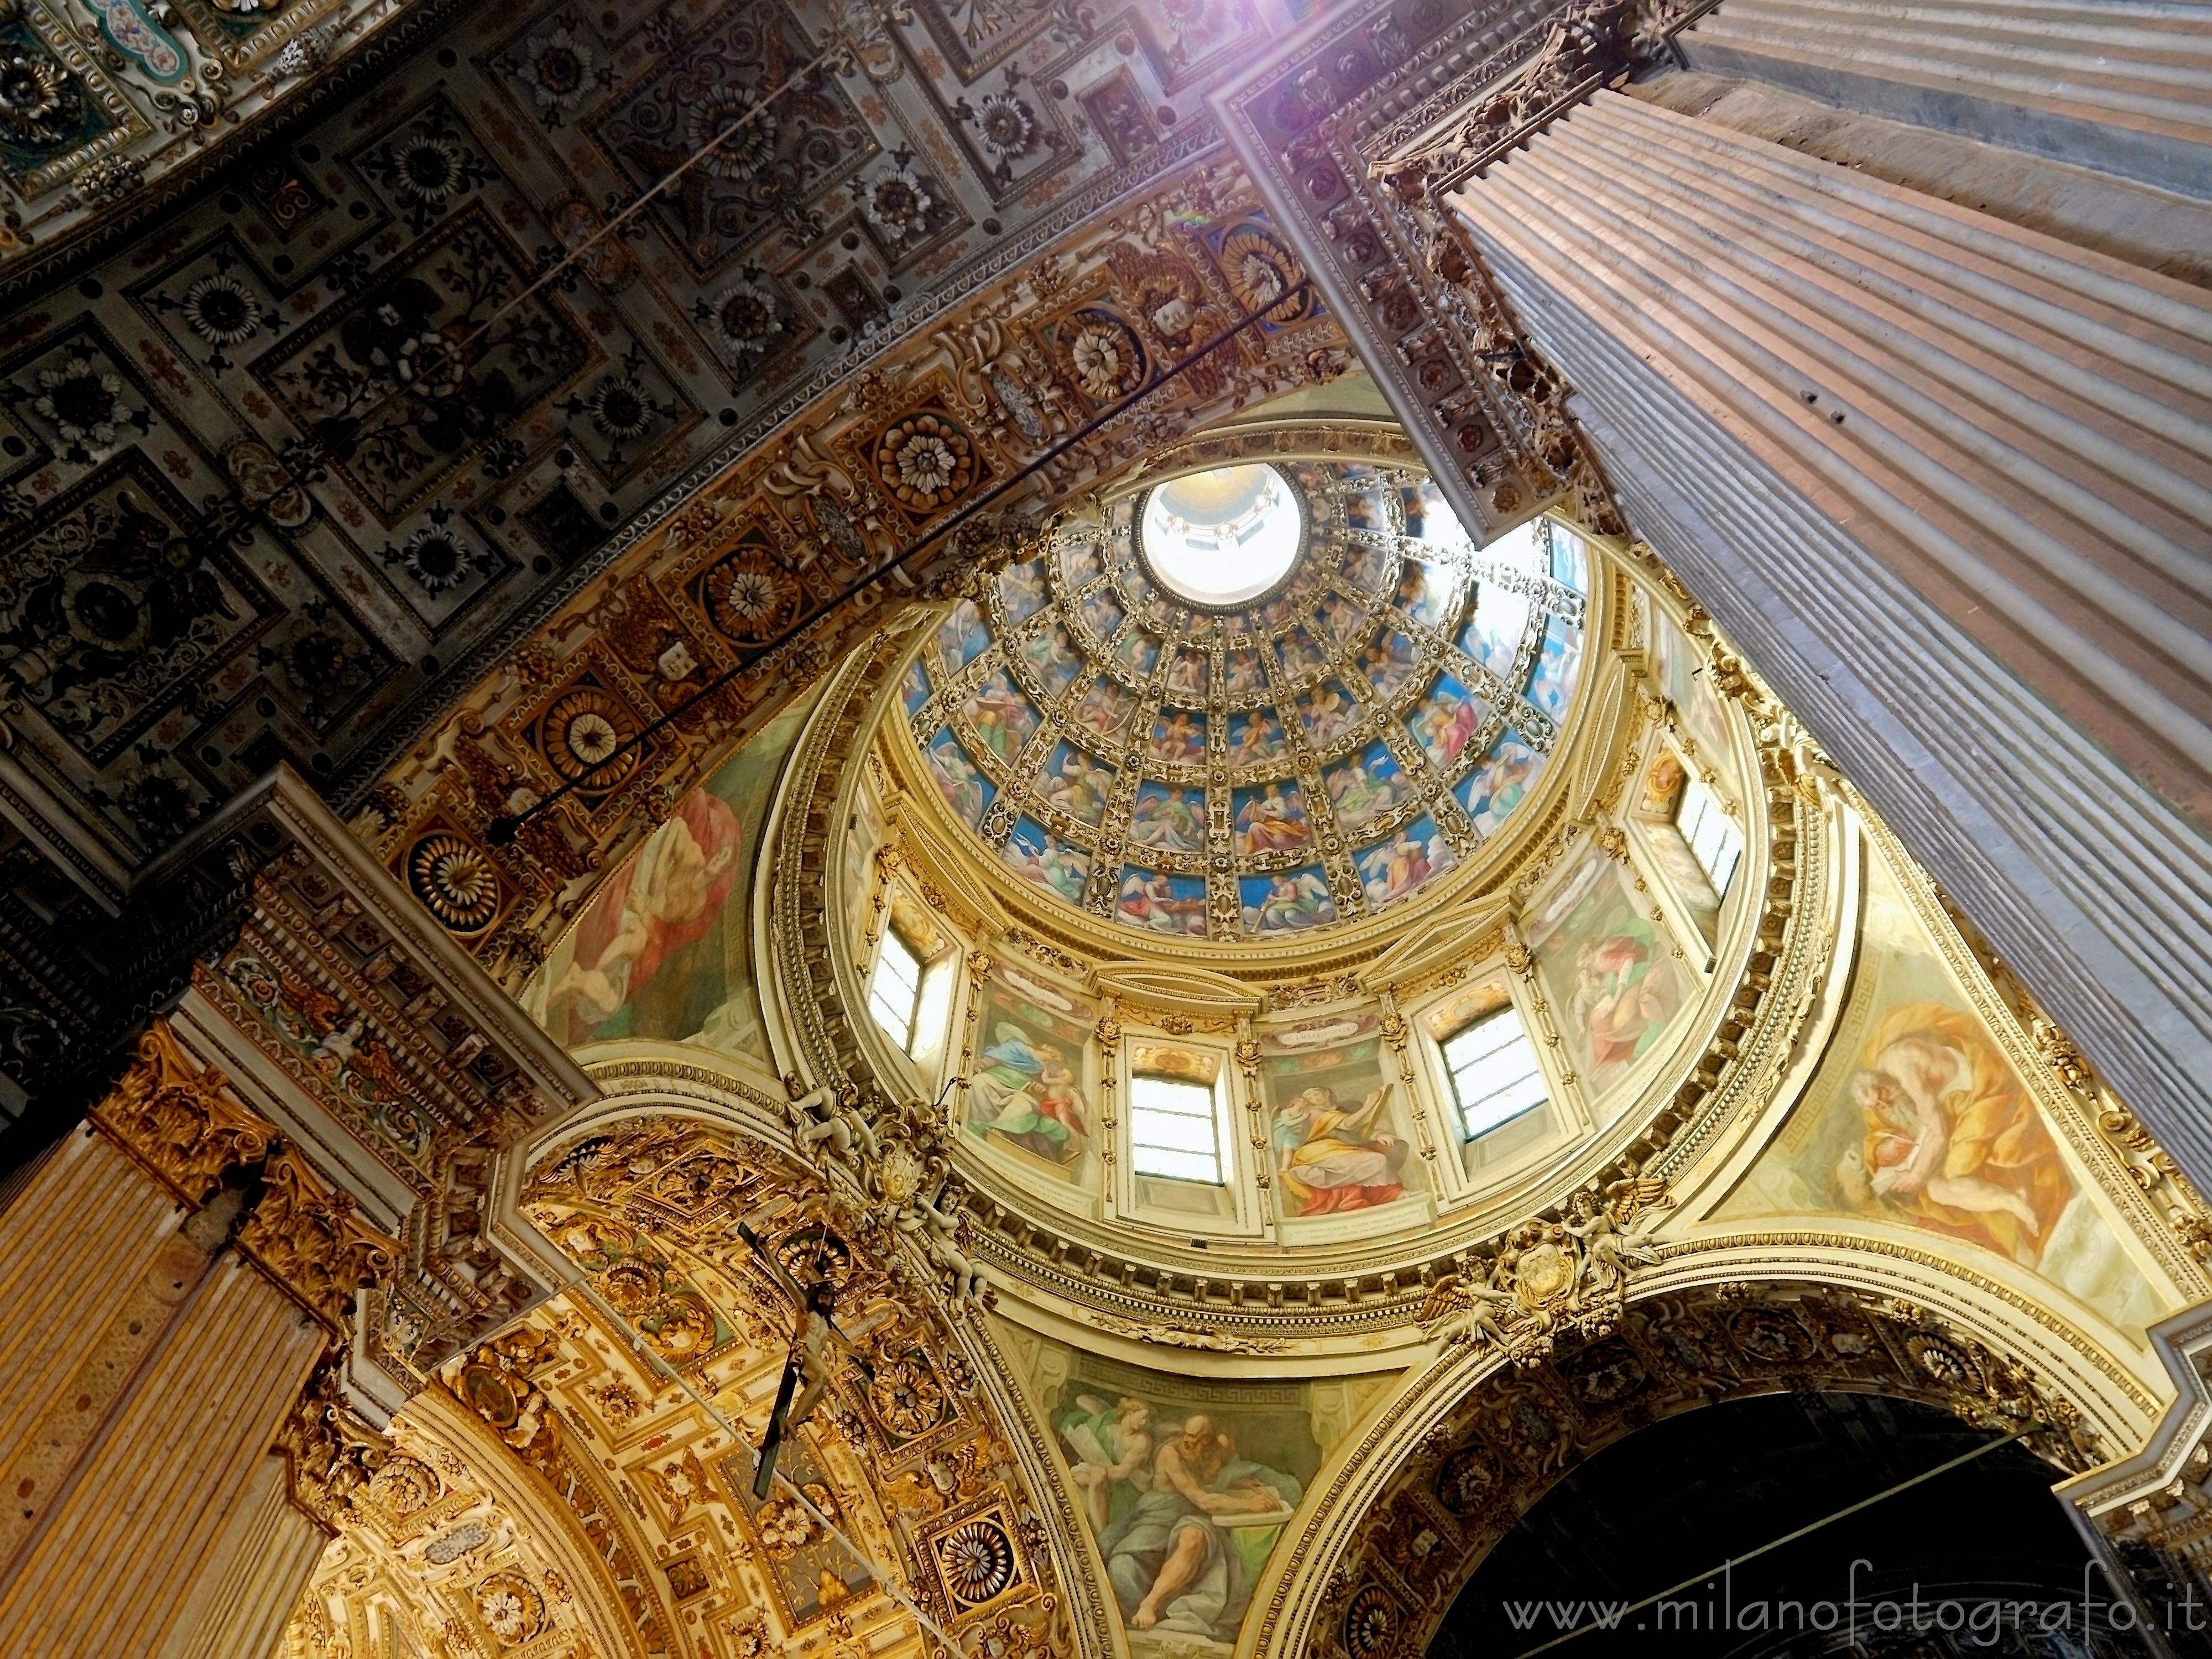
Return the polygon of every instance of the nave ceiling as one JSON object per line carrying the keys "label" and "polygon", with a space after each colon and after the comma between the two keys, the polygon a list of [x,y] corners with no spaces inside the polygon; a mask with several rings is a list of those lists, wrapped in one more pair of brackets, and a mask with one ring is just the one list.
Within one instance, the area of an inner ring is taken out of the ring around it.
{"label": "nave ceiling", "polygon": [[[1283,31],[1265,6],[974,14],[925,5],[894,21],[743,4],[630,14],[568,6],[465,20],[358,88],[335,66],[312,84],[323,106],[252,153],[268,177],[179,206],[127,198],[100,216],[103,252],[1,319],[17,582],[0,610],[13,915],[44,945],[16,1022],[70,1032],[68,1006],[106,971],[82,943],[237,792],[282,759],[347,805],[401,870],[449,869],[469,892],[420,890],[483,961],[519,978],[633,835],[637,807],[658,811],[870,624],[951,568],[925,538],[1242,315],[1258,320],[991,507],[1035,514],[1171,437],[1274,395],[1327,386],[1355,366],[1297,250],[1206,103]],[[1468,522],[1503,526],[1569,484],[1604,511],[1555,398],[1466,264],[1443,260],[1495,362],[1421,371],[1461,415],[1446,492]],[[1520,15],[1454,19],[1411,3],[1332,73],[1404,103],[1374,46],[1388,38],[1455,84],[1525,44]],[[685,717],[548,815],[528,850],[492,848],[484,830],[677,706]],[[689,184],[609,228],[684,144],[755,131],[686,173]],[[714,127],[758,100],[775,67],[805,74],[745,126]],[[1434,224],[1387,241],[1400,267],[1424,270]]]}

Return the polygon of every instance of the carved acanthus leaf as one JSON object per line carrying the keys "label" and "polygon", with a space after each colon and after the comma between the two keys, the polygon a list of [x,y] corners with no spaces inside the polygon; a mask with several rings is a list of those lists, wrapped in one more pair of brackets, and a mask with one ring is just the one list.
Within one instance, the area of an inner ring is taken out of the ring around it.
{"label": "carved acanthus leaf", "polygon": [[335,1335],[342,1334],[357,1289],[392,1274],[401,1253],[397,1241],[360,1219],[350,1196],[321,1180],[295,1150],[286,1146],[271,1156],[266,1167],[264,1190],[237,1235],[237,1245],[283,1290]]}
{"label": "carved acanthus leaf", "polygon": [[229,1096],[222,1073],[197,1066],[164,1023],[156,1023],[138,1039],[132,1064],[115,1086],[88,1113],[93,1122],[188,1206],[198,1208],[215,1189],[229,1170],[258,1163],[266,1156],[275,1136],[272,1127]]}

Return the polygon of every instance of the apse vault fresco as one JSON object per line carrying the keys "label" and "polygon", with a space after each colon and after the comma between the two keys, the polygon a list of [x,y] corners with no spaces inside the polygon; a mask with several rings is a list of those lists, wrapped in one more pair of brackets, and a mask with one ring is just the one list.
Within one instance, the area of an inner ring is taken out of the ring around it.
{"label": "apse vault fresco", "polygon": [[[1386,910],[1455,868],[1505,822],[1547,763],[1579,677],[1589,557],[1578,535],[1540,520],[1477,552],[1425,473],[1358,463],[1297,460],[1210,469],[1197,477],[1265,473],[1268,506],[1232,485],[1237,512],[1218,529],[1191,523],[1191,474],[1118,496],[1098,525],[1069,528],[951,610],[907,668],[900,695],[916,744],[947,809],[1017,875],[1060,902],[1148,933],[1188,939],[1250,938],[1314,929]],[[1247,547],[1296,536],[1296,548],[1254,588],[1231,538],[1242,524]],[[1170,587],[1148,536],[1186,575],[1182,593]]]}

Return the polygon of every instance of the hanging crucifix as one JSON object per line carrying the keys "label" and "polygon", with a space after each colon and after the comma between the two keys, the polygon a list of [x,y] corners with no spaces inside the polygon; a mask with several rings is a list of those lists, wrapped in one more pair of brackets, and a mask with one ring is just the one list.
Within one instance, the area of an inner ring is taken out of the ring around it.
{"label": "hanging crucifix", "polygon": [[765,1500],[771,1492],[775,1468],[783,1442],[815,1409],[831,1379],[830,1345],[845,1338],[834,1324],[835,1285],[822,1267],[821,1258],[828,1241],[825,1230],[810,1283],[802,1287],[778,1257],[745,1223],[740,1222],[737,1230],[797,1308],[798,1318],[787,1358],[758,1455],[753,1492],[757,1499]]}

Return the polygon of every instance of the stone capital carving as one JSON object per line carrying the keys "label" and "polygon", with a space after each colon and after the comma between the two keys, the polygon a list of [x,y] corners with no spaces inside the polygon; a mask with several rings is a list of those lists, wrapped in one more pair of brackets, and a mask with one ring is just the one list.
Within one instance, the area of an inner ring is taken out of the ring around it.
{"label": "stone capital carving", "polygon": [[197,1208],[215,1190],[228,1170],[258,1163],[267,1156],[276,1133],[270,1125],[230,1097],[223,1073],[196,1064],[164,1023],[155,1023],[138,1038],[132,1063],[112,1090],[88,1113],[91,1122],[187,1206]]}
{"label": "stone capital carving", "polygon": [[240,1229],[235,1243],[243,1253],[335,1337],[342,1334],[357,1289],[393,1273],[400,1252],[398,1242],[359,1219],[351,1197],[321,1180],[295,1150],[281,1146],[268,1160],[264,1193]]}
{"label": "stone capital carving", "polygon": [[344,1400],[337,1362],[327,1359],[316,1369],[278,1436],[276,1449],[285,1458],[288,1496],[294,1505],[333,1536],[357,1516],[357,1499],[382,1495],[386,1513],[404,1510],[427,1479],[429,1495],[436,1495],[436,1476],[411,1459],[394,1458],[392,1443],[356,1414]]}

